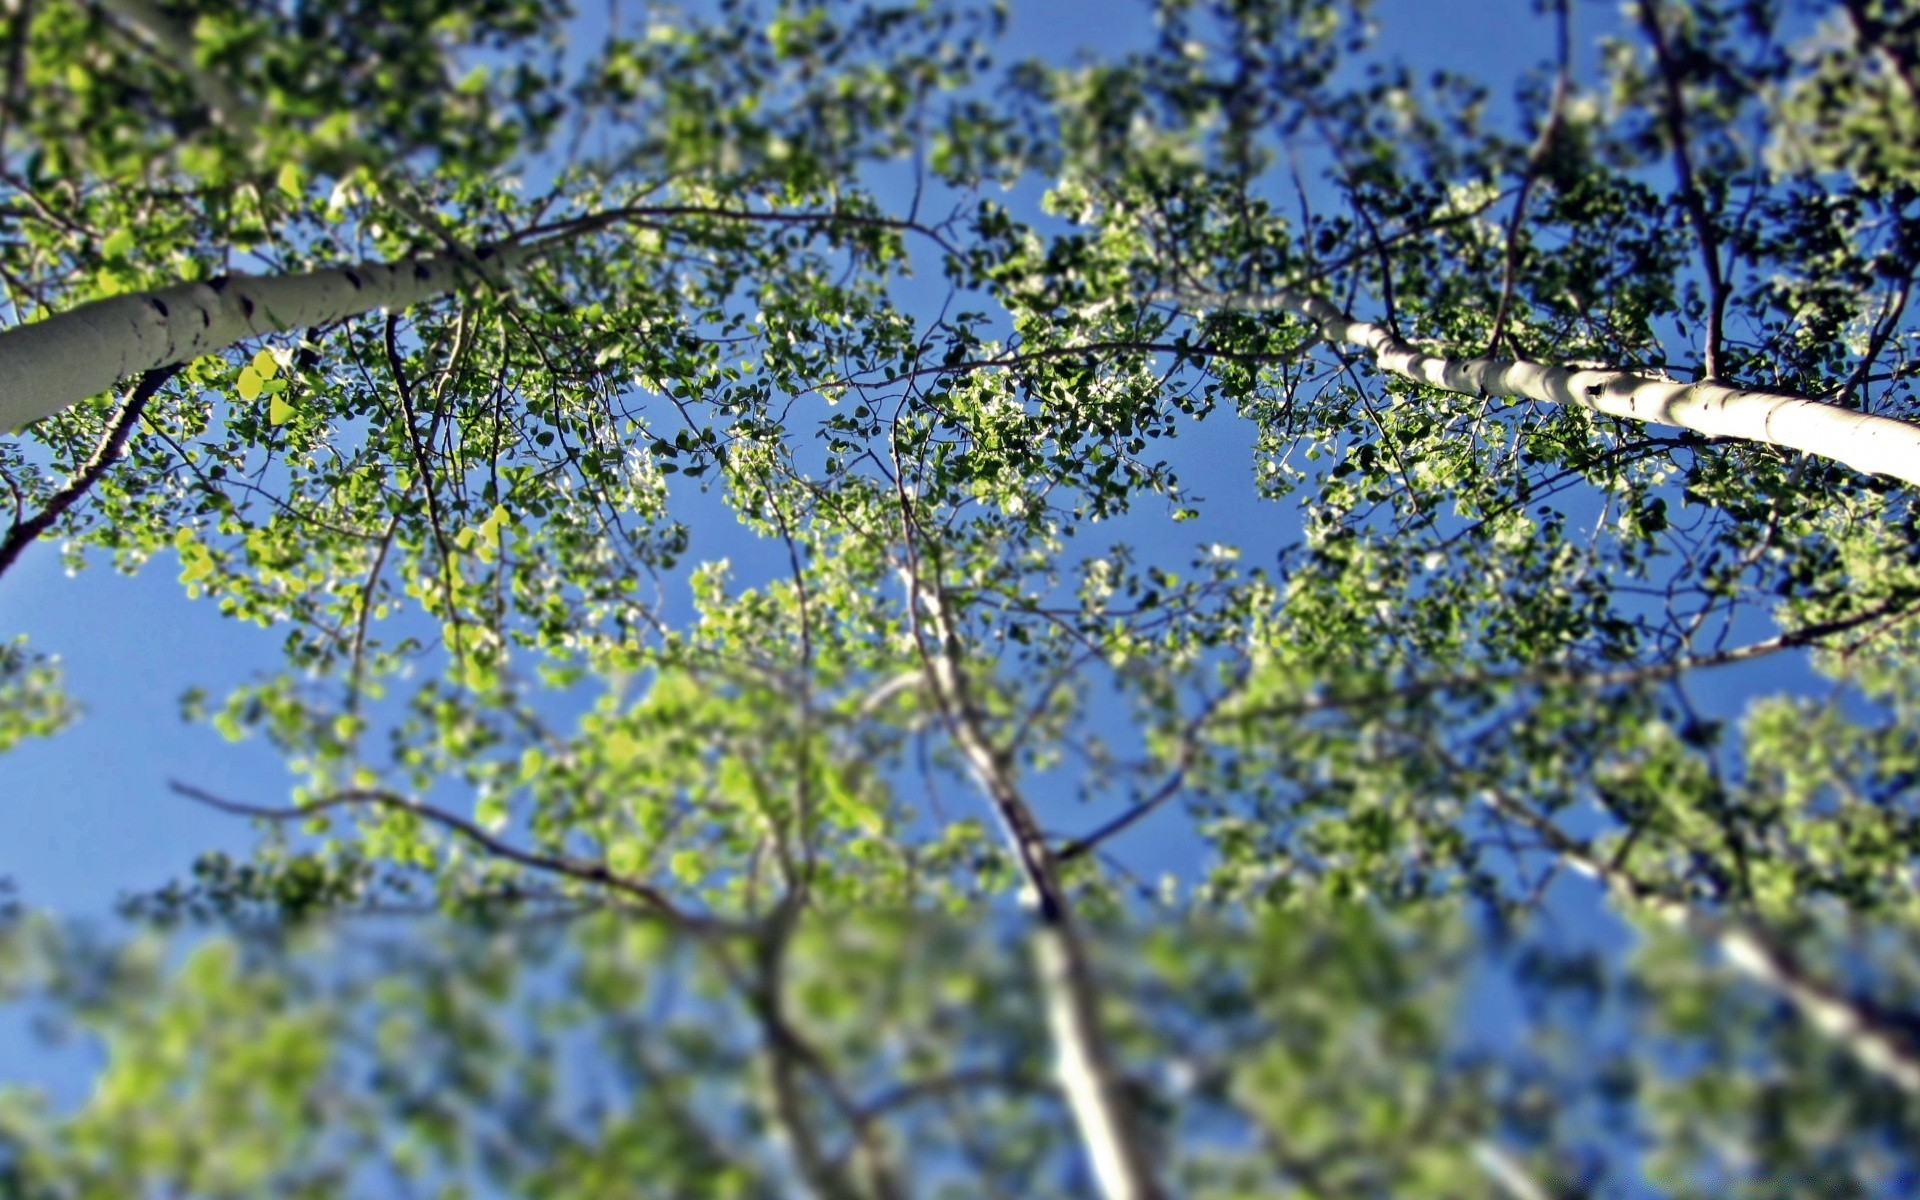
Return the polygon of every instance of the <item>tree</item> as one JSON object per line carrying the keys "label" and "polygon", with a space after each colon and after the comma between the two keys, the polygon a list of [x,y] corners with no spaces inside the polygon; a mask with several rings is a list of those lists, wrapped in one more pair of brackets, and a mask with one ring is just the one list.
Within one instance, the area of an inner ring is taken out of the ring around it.
{"label": "tree", "polygon": [[[21,916],[0,967],[104,1035],[115,1054],[80,1111],[0,1108],[0,1163],[22,1195],[345,1193],[386,1168],[423,1185],[549,1194],[973,1194],[1589,1195],[1652,1181],[1682,1194],[1872,1194],[1914,1178],[1913,940],[1920,438],[1908,293],[1920,259],[1920,197],[1901,135],[1914,20],[1893,4],[1782,12],[1765,3],[1643,0],[1589,70],[1568,5],[1547,6],[1559,60],[1518,82],[1513,129],[1490,117],[1487,89],[1452,72],[1424,80],[1371,48],[1366,7],[1298,0],[1157,4],[1153,44],[1075,67],[992,63],[1003,12],[800,2],[601,29],[540,4],[160,7],[22,6],[1,140],[13,227],[0,255],[19,323],[0,334],[16,520],[0,568],[48,529],[131,570],[171,547],[187,592],[287,635],[285,671],[189,712],[287,752],[291,802],[175,790],[265,826],[254,862],[211,858],[139,914],[233,925],[170,978],[130,950],[83,953]],[[1251,442],[1264,541],[1229,539],[1176,451],[1202,420]],[[1458,1008],[1483,972],[1537,1007],[1538,1044],[1481,1043]],[[688,495],[721,499],[765,553],[686,569]],[[1702,675],[1757,660],[1810,664],[1832,684],[1702,701]],[[1184,811],[1185,870],[1140,885],[1127,832]],[[5,678],[34,704],[0,738],[49,731],[64,715],[48,667],[16,648]],[[1550,922],[1585,903],[1641,930],[1635,954],[1563,945]],[[359,915],[434,909],[364,962],[338,948]],[[575,1057],[604,1043],[608,1077],[577,1107]],[[1598,883],[1586,901],[1541,899],[1568,870]],[[209,1137],[234,1126],[307,1129],[304,1139]]]}

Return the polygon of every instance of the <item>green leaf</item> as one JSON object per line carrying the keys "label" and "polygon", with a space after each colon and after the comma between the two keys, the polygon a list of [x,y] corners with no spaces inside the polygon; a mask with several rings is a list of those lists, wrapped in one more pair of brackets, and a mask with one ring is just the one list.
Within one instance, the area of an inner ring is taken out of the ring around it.
{"label": "green leaf", "polygon": [[706,874],[706,857],[702,852],[692,849],[681,849],[672,855],[669,862],[670,871],[677,880],[690,885],[698,882]]}

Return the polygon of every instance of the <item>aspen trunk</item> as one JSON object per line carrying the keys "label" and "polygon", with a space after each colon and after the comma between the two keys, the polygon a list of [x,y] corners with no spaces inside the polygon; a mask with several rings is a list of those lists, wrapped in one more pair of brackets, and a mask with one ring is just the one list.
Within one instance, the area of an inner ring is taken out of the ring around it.
{"label": "aspen trunk", "polygon": [[1641,904],[1674,927],[1718,949],[1727,967],[1775,993],[1822,1034],[1834,1039],[1863,1066],[1910,1093],[1920,1093],[1920,1044],[1903,1024],[1846,991],[1813,977],[1777,939],[1760,930],[1669,897],[1595,855],[1552,823],[1496,790],[1485,793],[1489,806],[1536,831],[1565,864],[1599,882],[1608,892]]}
{"label": "aspen trunk", "polygon": [[[0,431],[13,432],[151,369],[184,363],[252,337],[326,324],[376,309],[397,310],[456,290],[473,272],[462,259],[433,256],[275,276],[232,275],[91,302],[42,320],[0,331]],[[532,259],[550,243],[545,242],[479,250],[476,259],[489,270],[509,271]]]}
{"label": "aspen trunk", "polygon": [[1023,899],[1034,915],[1031,947],[1056,1057],[1056,1076],[1104,1200],[1162,1200],[1167,1195],[1157,1178],[1150,1149],[1126,1093],[1119,1065],[1102,1022],[1099,985],[1084,934],[1074,919],[1069,897],[1058,876],[1056,859],[1026,800],[979,725],[940,596],[908,572],[905,579],[910,599],[926,607],[937,649],[928,655],[928,675],[962,755],[999,817],[1024,882]]}
{"label": "aspen trunk", "polygon": [[1181,294],[1167,298],[1188,307],[1202,306],[1241,311],[1282,311],[1311,323],[1327,341],[1360,346],[1371,352],[1379,368],[1450,392],[1527,399],[1581,408],[1617,418],[1684,428],[1706,436],[1764,443],[1824,457],[1862,471],[1920,484],[1920,426],[1805,397],[1707,382],[1687,384],[1614,369],[1584,369],[1492,358],[1457,359],[1431,354],[1401,340],[1380,324],[1359,321],[1322,298],[1284,288],[1258,297]]}

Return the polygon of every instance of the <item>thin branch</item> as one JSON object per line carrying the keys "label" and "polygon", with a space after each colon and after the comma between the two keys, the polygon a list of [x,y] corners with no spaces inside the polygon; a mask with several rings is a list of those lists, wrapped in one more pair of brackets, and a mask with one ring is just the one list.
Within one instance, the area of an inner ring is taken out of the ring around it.
{"label": "thin branch", "polygon": [[768,919],[755,946],[755,970],[752,977],[726,968],[765,1027],[768,1069],[777,1122],[793,1143],[799,1168],[816,1194],[830,1200],[856,1200],[864,1194],[838,1156],[827,1155],[799,1087],[802,1070],[817,1079],[833,1108],[851,1128],[857,1153],[865,1160],[868,1188],[863,1191],[882,1200],[904,1200],[906,1189],[896,1172],[875,1118],[855,1102],[824,1057],[795,1027],[786,1014],[784,977],[786,955],[806,894],[798,890],[789,892]]}
{"label": "thin branch", "polygon": [[[1898,289],[1883,318],[1876,322],[1864,354],[1858,364],[1831,397],[1836,404],[1849,404],[1855,391],[1872,377],[1872,367],[1899,326],[1910,299],[1913,276],[1911,272]],[[1861,408],[1867,407],[1863,400]]]}
{"label": "thin branch", "polygon": [[0,575],[4,575],[27,546],[52,526],[59,517],[88,492],[109,467],[118,459],[134,427],[138,423],[147,404],[165,383],[182,369],[180,364],[148,370],[142,377],[103,435],[94,452],[61,489],[52,495],[39,512],[22,520],[17,518],[0,543]]}
{"label": "thin branch", "polygon": [[550,854],[518,847],[467,819],[446,810],[393,793],[372,789],[350,789],[298,807],[282,808],[255,805],[223,798],[198,787],[172,780],[168,786],[175,793],[227,814],[277,822],[300,822],[329,809],[370,807],[404,811],[447,829],[491,855],[536,870],[603,887],[636,898],[645,907],[688,933],[745,932],[742,926],[716,918],[685,913],[658,888],[612,871],[603,863],[561,854]]}
{"label": "thin branch", "polygon": [[1313,123],[1329,146],[1351,209],[1359,217],[1378,262],[1385,324],[1398,336],[1399,332],[1393,277],[1393,262],[1388,245],[1367,205],[1362,201],[1359,178],[1349,166],[1343,144],[1328,126],[1325,114],[1316,106],[1309,103],[1308,108]]}
{"label": "thin branch", "polygon": [[[397,313],[389,309],[383,334],[385,351],[396,386],[409,448],[414,458],[418,481],[423,493],[432,532],[439,552],[441,580],[445,595],[446,619],[457,627],[462,623],[457,608],[452,572],[452,549],[446,534],[433,480],[431,461],[416,426],[411,387],[397,344]],[[454,638],[455,657],[463,663],[466,651],[464,638]]]}
{"label": "thin branch", "polygon": [[552,235],[571,236],[625,223],[658,228],[653,222],[693,217],[740,223],[809,227],[851,226],[917,234],[957,258],[961,252],[935,227],[917,221],[841,212],[796,212],[762,211],[687,204],[624,206],[588,215],[534,225],[519,231],[515,240]]}
{"label": "thin branch", "polygon": [[1222,720],[1296,716],[1335,709],[1364,708],[1392,701],[1413,701],[1440,692],[1495,687],[1536,686],[1576,686],[1596,689],[1666,681],[1694,671],[1747,662],[1790,650],[1827,647],[1837,637],[1875,624],[1890,625],[1920,615],[1920,600],[1908,595],[1848,616],[1806,626],[1759,641],[1701,654],[1680,656],[1666,661],[1605,668],[1570,666],[1542,666],[1511,672],[1488,671],[1412,679],[1400,685],[1353,693],[1326,693],[1295,700],[1232,710]]}
{"label": "thin branch", "polygon": [[1709,288],[1702,378],[1708,382],[1722,379],[1720,356],[1728,292],[1720,259],[1719,238],[1695,175],[1679,68],[1660,22],[1657,0],[1640,0],[1638,7],[1641,22],[1654,49],[1663,82],[1663,114],[1671,142],[1682,202],[1694,227]]}
{"label": "thin branch", "polygon": [[1187,725],[1182,734],[1179,754],[1167,779],[1151,794],[1124,812],[1095,829],[1060,848],[1056,853],[1057,862],[1066,862],[1096,849],[1103,843],[1135,824],[1179,793],[1194,762],[1198,758],[1202,733],[1234,689],[1228,689],[1205,706]]}
{"label": "thin branch", "polygon": [[845,376],[814,385],[813,391],[843,388],[884,388],[930,376],[956,376],[976,371],[1019,368],[1034,363],[1070,357],[1120,353],[1170,354],[1192,358],[1275,366],[1296,361],[1319,338],[1315,338],[1287,350],[1276,353],[1225,350],[1204,344],[1123,339],[1109,339],[1019,352],[911,368],[876,380]]}
{"label": "thin branch", "polygon": [[397,513],[390,518],[365,582],[361,590],[360,606],[352,648],[347,697],[347,710],[349,714],[357,713],[361,698],[361,685],[366,639],[372,612],[376,587],[393,542],[400,518]]}
{"label": "thin branch", "polygon": [[1519,235],[1529,200],[1563,120],[1565,104],[1571,88],[1570,37],[1570,18],[1567,0],[1556,0],[1558,67],[1548,111],[1525,161],[1524,174],[1505,232],[1506,245],[1503,264],[1501,294],[1486,352],[1488,356],[1498,355],[1505,334],[1514,295],[1520,242]]}
{"label": "thin branch", "polygon": [[1492,808],[1530,828],[1565,863],[1628,901],[1643,904],[1668,923],[1717,947],[1728,966],[1781,996],[1818,1030],[1840,1042],[1862,1065],[1908,1092],[1920,1093],[1920,1044],[1897,1017],[1812,975],[1782,942],[1760,925],[1711,913],[1649,884],[1628,872],[1619,861],[1603,861],[1587,844],[1565,833],[1553,822],[1498,788],[1481,790]]}

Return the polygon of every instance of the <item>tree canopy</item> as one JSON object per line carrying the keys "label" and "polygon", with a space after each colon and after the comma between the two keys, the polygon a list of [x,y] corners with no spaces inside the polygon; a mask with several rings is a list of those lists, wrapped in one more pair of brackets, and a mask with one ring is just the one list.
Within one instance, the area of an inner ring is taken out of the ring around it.
{"label": "tree canopy", "polygon": [[[279,750],[290,774],[241,796],[152,781],[261,829],[252,855],[207,854],[109,934],[13,904],[0,919],[0,984],[16,1009],[105,1047],[84,1099],[0,1088],[0,1179],[8,1196],[874,1196],[1879,1196],[1920,1187],[1920,398],[1920,329],[1907,307],[1920,259],[1920,13],[1909,0],[1633,0],[1616,19],[1558,0],[1537,3],[1538,63],[1409,66],[1402,8],[1356,0],[1155,0],[1148,40],[1081,56],[1007,36],[1007,6],[800,0],[570,9],[553,1],[14,0],[8,28],[0,174],[0,471],[14,504],[0,574],[44,537],[73,563],[175,572],[186,594],[281,637],[282,659],[229,695],[187,694],[187,719]],[[72,720],[54,646],[0,645],[0,751]]]}

